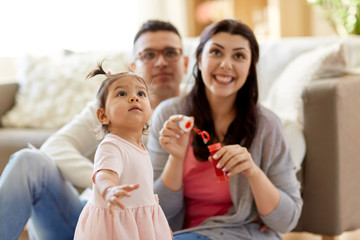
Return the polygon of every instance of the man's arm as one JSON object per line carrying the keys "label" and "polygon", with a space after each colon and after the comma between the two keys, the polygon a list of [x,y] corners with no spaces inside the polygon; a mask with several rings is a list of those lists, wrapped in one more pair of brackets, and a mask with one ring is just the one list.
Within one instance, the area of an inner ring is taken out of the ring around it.
{"label": "man's arm", "polygon": [[53,159],[57,165],[65,179],[69,181],[76,186],[84,188],[92,188],[93,160],[88,158],[96,149],[100,141],[93,131],[99,123],[96,116],[96,101],[94,101],[89,103],[84,110],[71,121],[54,134],[42,145],[40,149]]}

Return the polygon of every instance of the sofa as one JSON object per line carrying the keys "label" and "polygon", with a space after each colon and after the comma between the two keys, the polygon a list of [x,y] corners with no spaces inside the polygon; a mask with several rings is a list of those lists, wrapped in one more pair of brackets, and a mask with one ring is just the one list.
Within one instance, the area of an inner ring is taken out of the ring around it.
{"label": "sofa", "polygon": [[[291,147],[295,168],[302,187],[302,194],[304,201],[303,211],[298,225],[294,231],[308,232],[325,236],[330,239],[346,231],[360,229],[360,189],[357,184],[360,180],[360,110],[360,58],[356,56],[360,49],[360,38],[356,37],[341,38],[335,37],[302,37],[260,41],[260,60],[258,64],[259,99],[262,104],[276,113],[282,121]],[[130,52],[114,54],[85,53],[67,52],[56,56],[27,57],[20,68],[19,80],[0,83],[0,115],[2,120],[0,130],[0,175],[12,153],[31,144],[37,148],[45,141],[47,137],[63,125],[82,109],[86,103],[94,97],[99,82],[83,83],[84,74],[105,56],[116,64],[107,68],[125,69],[129,61]],[[190,56],[190,66],[182,84],[183,92],[192,87],[192,66],[195,60],[193,55],[198,39],[184,39],[184,54]],[[45,83],[38,84],[38,78],[44,78]],[[32,96],[36,90],[40,96]],[[51,73],[55,68],[58,74]],[[57,86],[60,81],[63,86]],[[77,81],[77,85],[70,85]]]}
{"label": "sofa", "polygon": [[[11,155],[12,154],[20,149],[28,147],[29,142],[38,149],[44,141],[56,130],[54,129],[29,128],[5,127],[1,126],[0,129],[0,176]],[[2,116],[15,105],[15,96],[19,88],[19,84],[16,82],[6,82],[4,83],[0,83],[0,116]]]}

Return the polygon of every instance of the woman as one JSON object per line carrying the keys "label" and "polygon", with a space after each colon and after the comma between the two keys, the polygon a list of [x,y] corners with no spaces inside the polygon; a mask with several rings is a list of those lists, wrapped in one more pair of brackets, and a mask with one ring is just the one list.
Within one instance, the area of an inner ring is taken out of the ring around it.
{"label": "woman", "polygon": [[[256,69],[259,53],[258,43],[250,28],[238,20],[226,19],[214,23],[206,28],[202,34],[196,52],[197,61],[194,69],[195,85],[188,95],[168,100],[159,105],[152,117],[152,125],[148,145],[148,150],[153,162],[155,174],[155,190],[161,200],[161,205],[173,230],[182,230],[175,233],[175,239],[274,239],[281,239],[281,233],[288,232],[296,226],[301,212],[302,204],[299,185],[294,172],[288,144],[285,139],[281,122],[273,113],[258,104],[258,91]],[[194,116],[195,128],[207,131],[211,137],[208,145],[219,142],[223,146],[214,156],[220,163],[216,166],[230,176],[230,182],[216,183],[216,179],[207,147],[200,136],[193,132],[183,132],[176,123],[182,119],[183,115]]]}

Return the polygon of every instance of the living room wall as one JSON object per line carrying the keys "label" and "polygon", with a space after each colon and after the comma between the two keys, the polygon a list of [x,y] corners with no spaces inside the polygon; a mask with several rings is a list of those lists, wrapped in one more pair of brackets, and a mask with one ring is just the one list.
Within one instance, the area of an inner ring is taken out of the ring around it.
{"label": "living room wall", "polygon": [[[105,0],[100,2],[93,0],[58,0],[54,1],[40,0],[7,0],[0,3],[0,30],[4,34],[0,44],[0,82],[16,76],[16,59],[26,53],[39,54],[67,50],[75,51],[116,50],[129,49],[132,45],[132,39],[140,24],[147,19],[152,18],[172,21],[177,26],[184,37],[190,37],[197,36],[208,23],[223,17],[233,17],[241,19],[253,28],[259,39],[274,38],[293,36],[308,36],[331,35],[335,34],[316,8],[307,4],[305,0],[215,0],[134,0],[130,1],[122,0]],[[208,3],[216,4],[216,15],[212,15],[209,22],[199,22],[199,5]]]}
{"label": "living room wall", "polygon": [[259,38],[273,38],[297,36],[311,36],[334,35],[335,33],[328,23],[323,18],[319,10],[312,5],[308,4],[306,0],[254,0],[250,1],[244,0],[187,0],[188,32],[188,36],[195,36],[199,35],[205,26],[212,22],[224,17],[233,17],[241,20],[250,26]]}

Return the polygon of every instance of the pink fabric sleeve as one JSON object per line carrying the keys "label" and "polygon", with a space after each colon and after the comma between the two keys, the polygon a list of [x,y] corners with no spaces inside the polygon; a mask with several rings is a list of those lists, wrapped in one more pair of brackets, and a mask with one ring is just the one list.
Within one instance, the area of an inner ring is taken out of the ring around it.
{"label": "pink fabric sleeve", "polygon": [[112,142],[110,141],[105,141],[100,144],[96,152],[94,162],[94,172],[92,178],[94,184],[95,182],[95,178],[97,173],[102,170],[107,169],[105,170],[110,170],[114,172],[119,176],[121,175],[123,167],[122,164],[123,161],[121,161],[122,156],[120,148]]}

